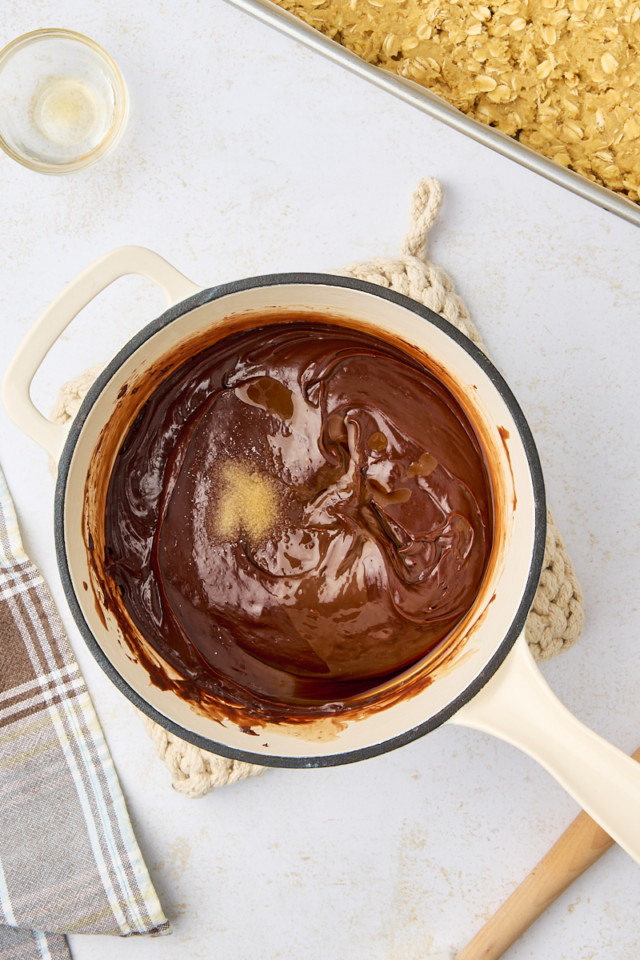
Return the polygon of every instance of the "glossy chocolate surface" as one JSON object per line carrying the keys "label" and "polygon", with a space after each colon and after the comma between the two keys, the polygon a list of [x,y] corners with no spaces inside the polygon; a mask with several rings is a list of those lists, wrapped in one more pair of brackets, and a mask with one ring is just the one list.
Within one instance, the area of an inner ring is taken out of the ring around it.
{"label": "glossy chocolate surface", "polygon": [[[115,462],[109,483],[105,529],[105,570],[122,595],[122,601],[141,634],[181,676],[183,696],[196,700],[213,696],[277,716],[277,704],[328,713],[397,674],[443,643],[473,604],[486,568],[492,545],[492,493],[484,454],[466,415],[453,395],[426,367],[385,340],[337,325],[302,321],[264,325],[231,335],[182,364],[156,388],[130,429]],[[156,667],[147,666],[158,686],[167,686]]]}

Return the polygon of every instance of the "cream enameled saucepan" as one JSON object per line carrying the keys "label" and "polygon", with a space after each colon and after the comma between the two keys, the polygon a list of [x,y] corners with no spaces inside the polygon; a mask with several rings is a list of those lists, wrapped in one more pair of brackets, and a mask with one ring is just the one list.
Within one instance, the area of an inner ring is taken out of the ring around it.
{"label": "cream enameled saucepan", "polygon": [[[123,247],[106,254],[74,279],[35,324],[8,368],[3,385],[4,405],[17,424],[59,462],[55,507],[55,529],[60,573],[72,613],[88,646],[109,677],[146,714],[179,736],[219,755],[275,766],[315,767],[364,759],[412,741],[446,721],[491,733],[518,747],[542,764],[635,859],[640,861],[640,769],[634,761],[584,726],[555,698],[532,659],[522,633],[539,579],[545,542],[545,506],[542,476],[530,430],[507,385],[485,356],[447,322],[415,302],[386,289],[355,280],[319,274],[284,274],[243,280],[204,290],[195,285],[159,256],[141,247]],[[100,601],[86,547],[88,526],[101,524],[100,510],[89,506],[102,503],[111,463],[101,463],[118,445],[98,440],[123,436],[138,408],[123,406],[123,394],[144,396],[145,374],[174,366],[193,342],[201,343],[209,330],[216,340],[230,321],[254,316],[261,322],[288,312],[322,314],[332,321],[365,328],[423,353],[444,375],[471,418],[485,447],[494,485],[496,534],[493,554],[480,594],[443,658],[414,667],[395,682],[399,695],[388,698],[383,708],[295,724],[266,724],[258,732],[227,718],[221,722],[197,711],[174,693],[154,686],[123,640],[111,612]],[[135,336],[109,364],[91,388],[70,428],[50,422],[32,404],[29,385],[45,356],[72,318],[105,287],[125,274],[140,274],[159,284],[167,298],[169,309]],[[429,671],[429,683],[415,683],[421,672]]]}

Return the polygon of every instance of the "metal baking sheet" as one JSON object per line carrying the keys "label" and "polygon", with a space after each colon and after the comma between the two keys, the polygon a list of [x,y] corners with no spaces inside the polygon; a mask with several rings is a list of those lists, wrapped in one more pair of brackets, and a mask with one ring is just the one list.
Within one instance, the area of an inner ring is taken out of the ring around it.
{"label": "metal baking sheet", "polygon": [[368,63],[269,0],[227,0],[232,4],[369,81],[467,136],[597,205],[632,223],[640,226],[640,205],[546,158],[508,136],[469,117],[420,85]]}

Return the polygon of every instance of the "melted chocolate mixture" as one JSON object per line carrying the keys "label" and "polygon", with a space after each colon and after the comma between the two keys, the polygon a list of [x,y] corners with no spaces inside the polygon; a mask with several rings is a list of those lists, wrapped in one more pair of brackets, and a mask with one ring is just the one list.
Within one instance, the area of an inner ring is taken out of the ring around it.
{"label": "melted chocolate mixture", "polygon": [[140,632],[185,680],[184,694],[198,700],[198,690],[235,703],[253,701],[335,709],[337,703],[367,691],[420,659],[447,637],[474,603],[487,564],[492,542],[492,496],[485,459],[475,433],[456,399],[427,368],[391,345],[373,336],[333,325],[304,321],[273,324],[231,335],[179,367],[155,391],[134,422],[117,457],[109,484],[106,520],[106,568]]}

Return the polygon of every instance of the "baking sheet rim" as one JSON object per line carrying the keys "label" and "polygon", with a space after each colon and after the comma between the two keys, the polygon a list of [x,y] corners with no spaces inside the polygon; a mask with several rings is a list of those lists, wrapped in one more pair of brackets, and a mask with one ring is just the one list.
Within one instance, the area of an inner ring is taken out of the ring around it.
{"label": "baking sheet rim", "polygon": [[230,3],[337,63],[474,140],[635,225],[640,226],[640,206],[635,203],[539,154],[505,134],[467,116],[435,94],[413,82],[370,64],[336,42],[330,39],[269,0],[226,0]]}

